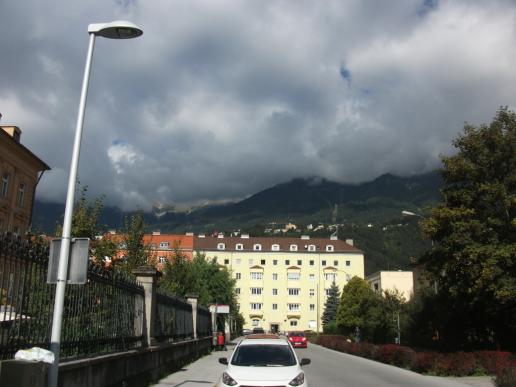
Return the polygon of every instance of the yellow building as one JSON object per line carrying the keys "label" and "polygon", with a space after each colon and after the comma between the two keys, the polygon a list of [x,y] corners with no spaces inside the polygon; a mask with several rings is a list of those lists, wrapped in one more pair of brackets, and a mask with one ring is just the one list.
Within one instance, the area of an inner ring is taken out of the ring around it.
{"label": "yellow building", "polygon": [[0,126],[0,133],[0,232],[9,231],[19,235],[25,234],[29,229],[31,221],[34,197],[37,184],[43,172],[51,168],[36,156],[27,148],[20,143],[21,130],[15,126]]}
{"label": "yellow building", "polygon": [[371,288],[377,292],[383,292],[387,290],[395,291],[396,290],[404,297],[407,302],[413,295],[414,288],[413,271],[400,271],[380,271],[370,275],[365,278],[367,282],[371,285]]}
{"label": "yellow building", "polygon": [[194,238],[194,251],[206,254],[207,258],[217,258],[217,263],[226,266],[236,280],[236,288],[239,299],[240,310],[246,321],[244,328],[262,327],[266,330],[275,331],[309,330],[322,331],[321,319],[328,290],[334,280],[341,290],[354,275],[364,279],[364,256],[362,251],[353,246],[352,240],[342,241],[334,237],[327,239],[312,239],[305,235],[299,238],[250,237],[246,234],[239,237],[225,237],[221,235],[210,237],[200,235]]}

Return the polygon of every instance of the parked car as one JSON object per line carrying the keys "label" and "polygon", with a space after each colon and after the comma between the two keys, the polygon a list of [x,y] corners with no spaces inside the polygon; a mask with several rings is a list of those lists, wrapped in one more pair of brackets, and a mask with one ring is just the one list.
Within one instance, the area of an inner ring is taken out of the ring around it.
{"label": "parked car", "polygon": [[296,332],[288,332],[287,337],[292,346],[296,348],[307,348],[307,345],[308,341],[306,337],[304,332],[298,331],[294,331]]}
{"label": "parked car", "polygon": [[245,328],[242,333],[244,334],[242,335],[248,335],[252,333],[252,330],[250,329]]}
{"label": "parked car", "polygon": [[221,357],[218,362],[227,366],[215,387],[222,387],[231,386],[235,387],[244,386],[290,386],[307,387],[308,385],[305,374],[300,366],[310,364],[310,359],[303,359],[299,360],[292,346],[287,340],[276,335],[251,335],[241,340],[235,348],[229,360]]}
{"label": "parked car", "polygon": [[252,333],[255,334],[264,334],[265,332],[263,328],[259,327],[254,327]]}

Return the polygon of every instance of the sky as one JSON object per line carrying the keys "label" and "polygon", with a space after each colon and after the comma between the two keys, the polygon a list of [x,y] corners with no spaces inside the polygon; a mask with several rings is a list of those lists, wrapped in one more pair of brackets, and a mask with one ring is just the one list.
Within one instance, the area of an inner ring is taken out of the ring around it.
{"label": "sky", "polygon": [[300,177],[315,177],[349,183],[369,181],[385,173],[407,176],[428,172],[440,167],[440,156],[454,153],[452,143],[467,122],[476,125],[490,122],[500,106],[516,106],[516,2],[507,0],[275,0],[98,0],[78,1],[56,0],[0,0],[0,125],[16,125],[22,129],[21,141],[53,169],[45,173],[37,188],[38,200],[64,203],[88,42],[87,25],[95,23],[129,19],[145,31],[141,38],[125,40],[96,39],[85,118],[78,178],[92,196],[105,195],[105,203],[127,210],[138,208],[147,210],[157,203],[181,206],[241,199],[268,187]]}

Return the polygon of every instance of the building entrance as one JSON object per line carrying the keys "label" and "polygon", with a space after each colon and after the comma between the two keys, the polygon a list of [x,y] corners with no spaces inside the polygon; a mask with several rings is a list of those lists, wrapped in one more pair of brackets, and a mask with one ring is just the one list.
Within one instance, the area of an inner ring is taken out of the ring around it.
{"label": "building entrance", "polygon": [[279,324],[272,324],[271,322],[270,327],[270,332],[273,333],[278,333],[279,329]]}

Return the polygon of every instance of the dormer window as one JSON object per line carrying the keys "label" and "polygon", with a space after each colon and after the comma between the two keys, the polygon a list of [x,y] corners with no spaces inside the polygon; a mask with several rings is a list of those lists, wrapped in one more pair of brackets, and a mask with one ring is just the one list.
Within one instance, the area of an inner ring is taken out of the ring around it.
{"label": "dormer window", "polygon": [[316,246],[314,245],[309,245],[308,247],[308,251],[316,251]]}
{"label": "dormer window", "polygon": [[278,251],[280,250],[280,246],[278,244],[274,244],[271,246],[271,250],[274,251]]}
{"label": "dormer window", "polygon": [[254,244],[253,249],[255,251],[261,251],[262,249],[262,248],[261,244]]}
{"label": "dormer window", "polygon": [[219,250],[225,250],[225,244],[223,243],[218,243],[217,248]]}
{"label": "dormer window", "polygon": [[160,248],[168,248],[169,246],[169,242],[161,242],[160,244]]}
{"label": "dormer window", "polygon": [[236,245],[235,249],[238,250],[243,250],[243,244],[236,244]]}
{"label": "dormer window", "polygon": [[332,245],[327,245],[326,247],[326,251],[329,252],[333,252],[334,250],[334,246]]}
{"label": "dormer window", "polygon": [[298,246],[294,244],[290,245],[290,251],[298,251]]}

